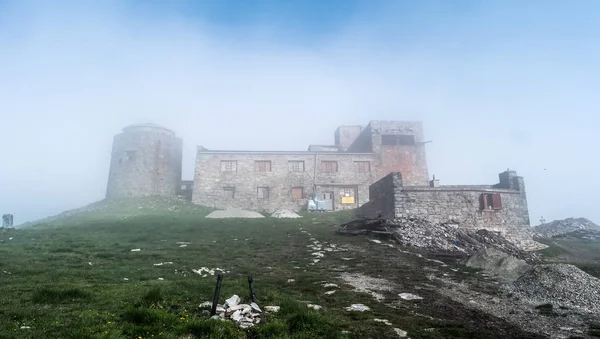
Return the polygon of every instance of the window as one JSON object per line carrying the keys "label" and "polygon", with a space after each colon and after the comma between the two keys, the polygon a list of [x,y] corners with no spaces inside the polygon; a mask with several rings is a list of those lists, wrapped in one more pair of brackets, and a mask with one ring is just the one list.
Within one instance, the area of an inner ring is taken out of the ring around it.
{"label": "window", "polygon": [[368,161],[355,161],[354,163],[356,172],[363,173],[370,172],[370,162]]}
{"label": "window", "polygon": [[226,199],[234,199],[235,197],[235,187],[223,187],[224,197]]}
{"label": "window", "polygon": [[135,160],[137,152],[138,151],[132,150],[128,151],[126,151],[126,160],[132,161]]}
{"label": "window", "polygon": [[290,161],[289,160],[288,165],[289,172],[304,172],[304,161]]}
{"label": "window", "polygon": [[270,172],[271,170],[271,161],[255,161],[255,172]]}
{"label": "window", "polygon": [[221,171],[224,172],[237,172],[237,161],[221,161]]}
{"label": "window", "polygon": [[182,184],[181,186],[181,190],[186,190],[187,189],[187,185],[186,184]]}
{"label": "window", "polygon": [[355,193],[354,188],[350,187],[344,187],[342,190],[342,195],[345,197],[354,197],[355,195]]}
{"label": "window", "polygon": [[385,134],[383,135],[382,136],[382,145],[413,145],[415,144],[415,140],[414,135],[401,135],[389,134]]}
{"label": "window", "polygon": [[326,172],[337,172],[338,170],[337,161],[322,161],[321,164],[321,171]]}
{"label": "window", "polygon": [[501,195],[497,193],[495,193],[489,194],[485,193],[481,195],[480,200],[480,208],[483,210],[498,210],[502,209]]}
{"label": "window", "polygon": [[291,192],[292,198],[297,199],[302,199],[304,195],[303,194],[303,187],[292,187],[292,191]]}
{"label": "window", "polygon": [[267,200],[269,197],[269,188],[267,187],[258,187],[257,190],[257,198],[260,200]]}

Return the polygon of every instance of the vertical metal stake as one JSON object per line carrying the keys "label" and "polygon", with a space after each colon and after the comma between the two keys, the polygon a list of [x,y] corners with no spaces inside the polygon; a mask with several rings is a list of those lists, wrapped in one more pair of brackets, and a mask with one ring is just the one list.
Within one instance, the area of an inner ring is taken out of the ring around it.
{"label": "vertical metal stake", "polygon": [[256,296],[254,292],[253,284],[253,280],[252,276],[248,276],[248,281],[249,285],[250,295],[252,302],[256,303]]}
{"label": "vertical metal stake", "polygon": [[213,298],[212,306],[210,314],[211,317],[215,315],[216,315],[216,310],[218,302],[221,289],[222,280],[223,276],[219,274],[217,278],[217,281],[214,293]]}

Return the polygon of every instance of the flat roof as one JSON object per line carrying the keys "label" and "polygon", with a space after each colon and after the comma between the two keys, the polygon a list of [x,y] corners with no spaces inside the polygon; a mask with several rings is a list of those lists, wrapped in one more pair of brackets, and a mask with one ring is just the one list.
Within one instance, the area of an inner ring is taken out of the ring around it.
{"label": "flat roof", "polygon": [[201,148],[203,146],[198,146],[197,153],[214,154],[257,154],[280,155],[315,155],[319,154],[332,155],[373,155],[376,153],[368,152],[355,153],[343,152],[326,152],[304,151],[260,151],[238,150],[209,150]]}

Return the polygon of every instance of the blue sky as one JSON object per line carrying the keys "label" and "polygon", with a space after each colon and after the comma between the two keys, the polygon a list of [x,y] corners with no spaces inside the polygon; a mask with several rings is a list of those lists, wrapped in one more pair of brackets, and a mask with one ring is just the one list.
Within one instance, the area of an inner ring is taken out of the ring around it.
{"label": "blue sky", "polygon": [[495,183],[499,172],[511,167],[526,179],[532,221],[582,216],[600,223],[595,194],[600,184],[595,178],[600,169],[596,156],[600,138],[596,130],[599,123],[600,48],[598,44],[600,3],[593,1],[290,1],[24,1],[0,0],[0,120],[4,127],[0,153],[4,159],[0,168],[0,213],[14,213],[18,222],[35,219],[102,199],[105,191],[112,137],[127,124],[152,121],[175,130],[184,140],[184,178],[192,178],[195,147],[302,150],[309,144],[331,144],[336,126],[344,124],[365,124],[370,120],[423,120],[427,138],[433,141],[427,148],[430,171],[445,184],[470,184]]}

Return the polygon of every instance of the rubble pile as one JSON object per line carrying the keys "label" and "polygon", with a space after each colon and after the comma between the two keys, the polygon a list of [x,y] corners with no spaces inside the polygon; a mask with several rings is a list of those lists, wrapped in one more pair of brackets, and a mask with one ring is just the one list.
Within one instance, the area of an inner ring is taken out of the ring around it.
{"label": "rubble pile", "polygon": [[249,211],[237,208],[230,208],[232,209],[218,210],[214,211],[207,215],[206,218],[261,218],[265,218],[262,214],[253,211]]}
{"label": "rubble pile", "polygon": [[286,210],[284,209],[282,210],[278,210],[271,214],[271,217],[276,218],[301,218],[303,217],[294,212],[290,210]]}
{"label": "rubble pile", "polygon": [[575,308],[586,312],[595,313],[600,312],[600,279],[594,277],[574,266],[569,264],[546,264],[535,266],[523,274],[512,286],[512,291],[523,298],[539,304],[551,304],[564,307]]}
{"label": "rubble pile", "polygon": [[338,233],[346,234],[386,236],[403,245],[442,251],[461,252],[470,255],[481,249],[488,247],[494,247],[506,253],[516,257],[529,263],[539,262],[539,258],[535,254],[522,250],[501,236],[485,230],[472,230],[460,229],[457,224],[434,224],[426,220],[415,218],[404,218],[396,220],[374,219],[358,219],[339,226]]}
{"label": "rubble pile", "polygon": [[[253,302],[249,304],[242,304],[239,296],[233,295],[232,297],[226,300],[224,305],[217,305],[216,310],[216,314],[212,317],[213,319],[230,320],[232,321],[242,328],[246,329],[260,323],[263,311],[261,309],[257,304]],[[206,304],[213,306],[209,301],[201,306]]]}
{"label": "rubble pile", "polygon": [[511,282],[517,280],[521,275],[527,271],[530,267],[525,261],[518,259],[495,248],[491,247],[482,249],[477,252],[466,261],[466,266],[482,269],[503,281]]}
{"label": "rubble pile", "polygon": [[557,220],[547,223],[542,224],[534,227],[537,236],[550,238],[555,236],[569,233],[581,230],[600,231],[600,227],[589,220],[584,218],[569,218],[562,220]]}

